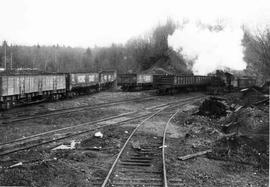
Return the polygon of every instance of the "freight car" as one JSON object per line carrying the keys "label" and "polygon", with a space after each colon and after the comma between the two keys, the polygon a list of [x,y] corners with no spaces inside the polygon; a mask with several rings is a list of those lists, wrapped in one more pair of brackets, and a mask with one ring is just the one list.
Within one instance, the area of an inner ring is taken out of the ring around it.
{"label": "freight car", "polygon": [[251,77],[235,77],[231,74],[227,73],[222,74],[218,73],[210,75],[206,76],[181,75],[155,75],[154,78],[153,83],[155,88],[161,93],[171,93],[176,91],[177,90],[196,90],[198,89],[203,90],[207,90],[209,94],[220,94],[226,92],[232,91],[233,90],[237,90],[254,86],[257,80]]}
{"label": "freight car", "polygon": [[0,109],[8,109],[15,105],[20,104],[27,104],[35,102],[39,102],[48,99],[53,100],[57,100],[61,98],[69,97],[73,97],[82,94],[88,94],[94,91],[98,91],[103,90],[110,87],[114,85],[116,81],[116,71],[102,71],[98,73],[48,73],[40,72],[31,74],[31,73],[2,73],[0,76]]}
{"label": "freight car", "polygon": [[100,82],[99,89],[102,90],[107,89],[113,87],[116,82],[117,76],[117,72],[113,70],[109,70],[111,71],[103,71],[99,72],[99,84]]}
{"label": "freight car", "polygon": [[137,74],[137,86],[142,89],[144,90],[145,89],[152,89],[153,87],[153,77],[157,75],[147,74]]}
{"label": "freight car", "polygon": [[208,86],[213,82],[217,82],[217,77],[211,76],[203,76],[183,75],[156,75],[153,80],[154,88],[158,89],[159,94],[160,93],[173,93],[177,91],[178,90],[191,90],[204,89]]}
{"label": "freight car", "polygon": [[99,91],[99,73],[67,73],[66,76],[66,83],[67,93],[69,97],[73,97],[80,94],[87,94],[92,92],[93,91]]}
{"label": "freight car", "polygon": [[98,73],[68,73],[66,74],[67,80],[67,93],[69,97],[71,97],[82,94],[87,94],[110,88],[111,87],[112,87],[116,80],[116,71],[102,71]]}
{"label": "freight car", "polygon": [[121,88],[123,91],[140,90],[153,89],[153,77],[156,75],[150,74],[118,74],[117,78],[117,82],[118,86],[121,86]]}
{"label": "freight car", "polygon": [[233,88],[240,89],[248,88],[256,85],[256,79],[252,77],[244,76],[242,77],[235,77],[233,81],[232,79],[232,84]]}
{"label": "freight car", "polygon": [[134,89],[135,87],[136,89],[137,81],[137,74],[133,74],[129,73],[130,74],[118,74],[117,77],[117,85],[120,86],[123,91],[129,91]]}
{"label": "freight car", "polygon": [[37,74],[32,75],[28,74],[19,74],[21,75],[12,74],[6,75],[0,75],[0,103],[1,109],[8,109],[15,105],[19,103],[29,103],[48,98],[57,99],[65,96],[66,92],[66,78],[65,74]]}

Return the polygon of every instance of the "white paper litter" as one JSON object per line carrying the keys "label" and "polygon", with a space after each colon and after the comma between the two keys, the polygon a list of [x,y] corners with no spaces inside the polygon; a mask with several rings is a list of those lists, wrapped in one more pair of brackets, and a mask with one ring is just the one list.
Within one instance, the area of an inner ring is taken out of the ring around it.
{"label": "white paper litter", "polygon": [[74,141],[76,140],[72,140],[70,144],[71,145],[63,145],[63,144],[52,149],[53,150],[57,150],[62,149],[60,150],[74,149],[76,148],[76,144],[81,143],[79,142]]}
{"label": "white paper litter", "polygon": [[100,132],[96,132],[94,136],[96,137],[103,138],[103,134],[99,131]]}

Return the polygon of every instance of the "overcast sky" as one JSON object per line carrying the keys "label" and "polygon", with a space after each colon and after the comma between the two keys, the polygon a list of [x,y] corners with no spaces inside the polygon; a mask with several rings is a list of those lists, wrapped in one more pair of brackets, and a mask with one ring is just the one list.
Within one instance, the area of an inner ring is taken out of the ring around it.
{"label": "overcast sky", "polygon": [[168,0],[0,0],[0,25],[0,41],[6,40],[10,43],[23,44],[30,45],[34,44],[49,45],[55,44],[86,47],[101,46],[106,46],[112,43],[124,43],[131,38],[149,32],[154,26],[170,17],[178,21],[185,19],[194,20],[200,20],[204,22],[210,23],[218,19],[226,19],[229,24],[236,25],[245,24],[254,29],[264,27],[270,22],[270,0]]}

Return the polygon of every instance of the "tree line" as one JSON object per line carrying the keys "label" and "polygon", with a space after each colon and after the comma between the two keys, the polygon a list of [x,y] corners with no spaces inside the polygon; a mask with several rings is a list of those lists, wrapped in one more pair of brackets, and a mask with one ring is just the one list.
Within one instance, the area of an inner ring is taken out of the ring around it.
{"label": "tree line", "polygon": [[[151,33],[147,35],[132,38],[124,44],[113,44],[108,47],[78,48],[57,45],[51,46],[45,46],[35,45],[33,46],[9,45],[5,40],[0,47],[0,67],[7,67],[7,69],[16,68],[33,68],[48,72],[94,72],[106,69],[114,69],[121,73],[131,72],[138,72],[146,70],[158,62],[169,60],[177,62],[178,68],[184,72],[185,72],[192,68],[192,62],[185,62],[180,52],[173,51],[168,45],[168,37],[180,26],[170,19],[168,19],[166,23],[155,27]],[[248,65],[245,71],[244,70],[245,75],[251,75],[263,80],[270,79],[270,29],[266,29],[262,32],[252,33],[243,27],[245,34],[241,44],[244,46],[244,59]],[[212,29],[222,29],[221,27]]]}
{"label": "tree line", "polygon": [[4,41],[0,49],[0,66],[4,68],[6,66],[7,69],[16,68],[34,68],[42,71],[55,72],[82,72],[97,71],[105,69],[115,69],[119,72],[137,72],[145,70],[152,66],[157,61],[166,55],[169,48],[167,40],[169,34],[172,34],[176,28],[176,24],[172,20],[168,20],[166,24],[157,26],[152,33],[145,36],[141,36],[133,38],[126,42],[126,44],[113,44],[108,47],[79,48],[55,45],[53,46],[41,46],[37,44],[33,46],[11,45]]}

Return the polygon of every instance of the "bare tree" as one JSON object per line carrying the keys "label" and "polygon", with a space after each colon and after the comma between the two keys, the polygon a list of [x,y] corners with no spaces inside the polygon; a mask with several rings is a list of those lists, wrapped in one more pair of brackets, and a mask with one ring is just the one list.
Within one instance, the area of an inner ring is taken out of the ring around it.
{"label": "bare tree", "polygon": [[244,59],[247,63],[247,71],[251,74],[256,76],[261,79],[269,79],[270,77],[270,30],[266,28],[266,30],[262,32],[260,30],[256,35],[252,35],[249,31],[245,30],[245,33],[243,41],[243,45],[245,46],[245,50],[244,52],[245,56]]}

